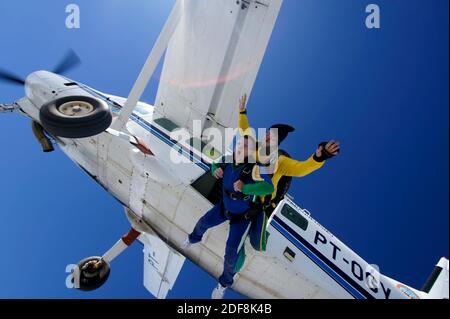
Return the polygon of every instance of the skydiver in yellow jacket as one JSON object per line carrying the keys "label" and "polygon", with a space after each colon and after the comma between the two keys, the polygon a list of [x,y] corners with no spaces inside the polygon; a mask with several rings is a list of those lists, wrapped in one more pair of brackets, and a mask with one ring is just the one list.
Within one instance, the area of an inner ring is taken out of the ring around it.
{"label": "skydiver in yellow jacket", "polygon": [[[257,152],[257,161],[270,167],[269,171],[272,170],[271,178],[274,188],[274,192],[270,195],[259,198],[260,205],[265,214],[259,214],[254,220],[250,232],[250,239],[253,247],[259,251],[264,251],[266,244],[266,224],[268,218],[289,187],[291,177],[302,177],[307,175],[322,167],[326,161],[339,153],[340,147],[339,142],[334,141],[324,142],[320,143],[314,154],[309,157],[306,161],[298,161],[290,158],[287,152],[281,151],[276,147],[276,151],[268,154],[268,147],[276,142],[278,147],[288,135],[296,129],[288,125],[278,124],[273,126],[267,132],[263,140],[258,143]],[[253,134],[248,120],[246,108],[247,97],[245,94],[241,99],[239,105],[239,128],[242,135]]]}

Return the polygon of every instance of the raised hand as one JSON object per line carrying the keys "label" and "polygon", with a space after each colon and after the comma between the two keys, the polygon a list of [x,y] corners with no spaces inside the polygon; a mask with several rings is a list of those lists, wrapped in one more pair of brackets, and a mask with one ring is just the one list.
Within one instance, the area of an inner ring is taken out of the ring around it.
{"label": "raised hand", "polygon": [[317,158],[324,160],[326,160],[338,154],[340,150],[340,143],[336,141],[332,140],[330,141],[321,143],[315,153]]}
{"label": "raised hand", "polygon": [[247,94],[245,94],[240,98],[239,105],[239,110],[242,112],[246,110],[247,96]]}
{"label": "raised hand", "polygon": [[332,140],[326,144],[325,149],[328,153],[334,156],[338,154],[340,149],[340,143]]}

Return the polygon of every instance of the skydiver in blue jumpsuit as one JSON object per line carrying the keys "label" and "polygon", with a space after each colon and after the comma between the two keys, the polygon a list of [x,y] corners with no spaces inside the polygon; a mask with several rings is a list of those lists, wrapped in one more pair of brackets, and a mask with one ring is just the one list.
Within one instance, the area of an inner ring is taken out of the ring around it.
{"label": "skydiver in blue jumpsuit", "polygon": [[251,203],[254,197],[267,195],[272,193],[274,189],[270,178],[267,174],[255,173],[262,169],[251,164],[256,148],[256,142],[251,136],[244,136],[238,141],[233,154],[232,163],[212,164],[211,174],[218,179],[223,178],[223,194],[221,202],[216,205],[205,214],[197,223],[193,231],[183,243],[183,247],[187,248],[192,244],[200,242],[204,234],[209,229],[229,220],[230,228],[225,250],[223,274],[219,277],[219,282],[212,294],[213,299],[222,299],[226,288],[232,286],[233,282],[233,278],[236,273],[235,269],[238,258],[238,252],[241,241],[249,226],[253,217],[251,207]]}

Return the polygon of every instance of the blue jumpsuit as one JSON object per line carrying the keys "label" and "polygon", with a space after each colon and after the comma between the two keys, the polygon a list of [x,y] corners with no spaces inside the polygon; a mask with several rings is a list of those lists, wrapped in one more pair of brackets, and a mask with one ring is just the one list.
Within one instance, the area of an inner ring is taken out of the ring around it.
{"label": "blue jumpsuit", "polygon": [[[233,164],[226,164],[222,167],[224,172],[223,177],[223,197],[222,201],[209,210],[197,223],[193,231],[189,236],[189,241],[194,244],[200,242],[204,234],[207,230],[233,218],[233,216],[245,214],[249,209],[253,196],[246,196],[249,198],[237,199],[232,199],[228,193],[235,193],[233,184],[241,178],[241,173],[245,165],[236,166]],[[229,234],[226,244],[224,260],[224,267],[223,272],[219,279],[219,283],[225,287],[230,287],[233,283],[233,278],[235,274],[235,268],[238,257],[238,252],[241,241],[248,228],[251,221],[246,219],[239,219],[230,224]],[[261,177],[264,181],[272,186],[271,180],[268,175],[262,174]],[[255,183],[251,176],[247,176],[243,182],[245,184],[251,184]]]}

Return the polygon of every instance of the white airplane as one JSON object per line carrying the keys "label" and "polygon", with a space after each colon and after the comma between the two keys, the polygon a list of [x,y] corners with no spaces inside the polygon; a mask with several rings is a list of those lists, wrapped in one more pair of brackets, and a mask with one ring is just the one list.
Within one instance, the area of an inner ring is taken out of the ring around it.
{"label": "white airplane", "polygon": [[[128,98],[122,98],[103,93],[60,75],[78,63],[76,55],[70,53],[54,72],[40,71],[30,74],[25,81],[7,71],[0,74],[1,79],[25,85],[26,96],[12,104],[0,104],[0,111],[23,114],[32,120],[34,133],[46,152],[54,150],[50,138],[84,171],[122,203],[132,229],[103,255],[83,259],[73,271],[74,286],[85,291],[99,288],[108,278],[112,261],[136,239],[144,245],[144,285],[156,298],[165,298],[174,284],[186,257],[217,279],[222,271],[224,248],[228,225],[223,225],[208,232],[203,242],[187,250],[182,250],[182,242],[198,220],[220,196],[220,188],[210,173],[210,164],[221,156],[220,148],[196,149],[192,140],[175,141],[170,135],[176,128],[192,134],[194,120],[201,120],[203,130],[213,127],[220,129],[237,126],[237,102],[244,93],[250,94],[283,0],[178,0],[175,5]],[[291,198],[284,198],[271,216],[267,229],[269,236],[266,253],[257,252],[246,242],[247,258],[243,268],[236,276],[233,290],[252,298],[327,298],[388,299],[449,298],[449,260],[442,257],[422,290],[415,289],[381,274],[311,217],[310,213],[296,205]],[[151,106],[139,100],[165,51],[165,59],[155,104]],[[187,159],[187,163],[173,163],[169,155],[174,148]]]}

